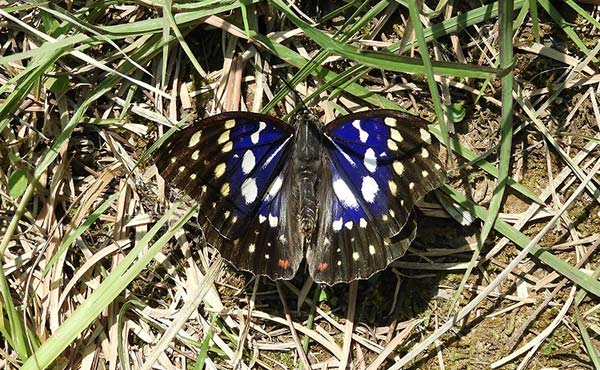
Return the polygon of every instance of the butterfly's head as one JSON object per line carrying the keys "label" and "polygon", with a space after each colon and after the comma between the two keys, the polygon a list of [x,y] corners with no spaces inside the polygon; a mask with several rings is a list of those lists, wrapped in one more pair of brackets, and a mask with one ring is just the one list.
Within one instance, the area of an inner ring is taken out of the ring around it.
{"label": "butterfly's head", "polygon": [[293,120],[293,125],[297,128],[302,127],[304,123],[308,123],[315,126],[320,126],[318,116],[311,110],[307,106],[303,106],[296,114]]}

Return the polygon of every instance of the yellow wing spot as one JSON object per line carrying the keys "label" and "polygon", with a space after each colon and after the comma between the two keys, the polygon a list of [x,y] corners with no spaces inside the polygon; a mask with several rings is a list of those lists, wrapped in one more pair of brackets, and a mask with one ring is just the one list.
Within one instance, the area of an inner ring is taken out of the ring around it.
{"label": "yellow wing spot", "polygon": [[387,117],[384,119],[384,123],[388,126],[392,127],[396,127],[397,125],[397,120],[395,118],[389,117]]}
{"label": "yellow wing spot", "polygon": [[233,144],[232,142],[228,142],[223,146],[222,151],[222,152],[226,153],[231,151],[232,149]]}
{"label": "yellow wing spot", "polygon": [[359,222],[359,226],[362,228],[366,228],[367,226],[367,222],[364,218],[360,218]]}
{"label": "yellow wing spot", "polygon": [[399,131],[395,129],[390,129],[391,134],[391,138],[396,141],[398,142],[402,142],[403,140],[403,138]]}
{"label": "yellow wing spot", "polygon": [[397,151],[398,150],[398,146],[394,140],[388,139],[387,141],[387,145],[389,149],[393,151]]}
{"label": "yellow wing spot", "polygon": [[225,219],[229,218],[230,214],[230,211],[225,211],[224,216]]}
{"label": "yellow wing spot", "polygon": [[426,148],[422,148],[421,153],[421,157],[423,158],[427,158],[429,157],[429,153]]}
{"label": "yellow wing spot", "polygon": [[439,163],[434,163],[434,167],[436,170],[440,170],[442,169],[441,165],[437,164]]}
{"label": "yellow wing spot", "polygon": [[354,261],[358,261],[360,257],[359,253],[357,252],[353,252],[352,257]]}
{"label": "yellow wing spot", "polygon": [[412,182],[410,182],[409,185],[408,184],[410,190],[413,190],[415,186],[416,185]]}
{"label": "yellow wing spot", "polygon": [[192,180],[195,180],[197,176],[195,173],[191,173],[193,174],[190,174],[189,178]]}
{"label": "yellow wing spot", "polygon": [[234,127],[235,125],[235,120],[229,120],[227,121],[226,121],[224,126],[225,126],[226,129],[230,129]]}
{"label": "yellow wing spot", "polygon": [[230,130],[227,130],[222,133],[217,140],[217,144],[222,144],[229,141]]}
{"label": "yellow wing spot", "polygon": [[177,157],[172,157],[170,160],[171,163],[175,163],[177,161]]}
{"label": "yellow wing spot", "polygon": [[371,255],[375,255],[376,251],[375,252],[375,247],[373,245],[369,245],[369,252]]}
{"label": "yellow wing spot", "polygon": [[191,136],[189,141],[188,143],[188,147],[192,147],[198,144],[200,140],[202,133],[202,131],[198,131]]}
{"label": "yellow wing spot", "polygon": [[393,168],[395,172],[399,175],[403,175],[405,168],[404,170],[404,165],[399,161],[394,161],[393,164]]}
{"label": "yellow wing spot", "polygon": [[207,191],[207,187],[206,185],[202,185],[201,190],[202,194],[203,194]]}
{"label": "yellow wing spot", "polygon": [[387,222],[389,218],[387,214],[383,214],[381,218],[382,218],[382,221]]}
{"label": "yellow wing spot", "polygon": [[239,244],[240,240],[241,239],[235,239],[233,242],[234,246],[237,246]]}
{"label": "yellow wing spot", "polygon": [[425,178],[429,175],[428,171],[424,170],[421,172],[421,173],[424,178]]}
{"label": "yellow wing spot", "polygon": [[395,212],[392,210],[390,210],[389,213],[391,217],[395,217]]}
{"label": "yellow wing spot", "polygon": [[392,195],[395,196],[397,195],[397,189],[398,189],[397,185],[393,180],[389,180],[388,183],[389,188]]}
{"label": "yellow wing spot", "polygon": [[254,243],[253,243],[249,245],[248,250],[249,253],[254,253],[255,251],[255,247],[256,247]]}
{"label": "yellow wing spot", "polygon": [[226,168],[226,164],[224,163],[220,163],[220,164],[216,166],[214,171],[214,175],[216,178],[220,178],[225,172]]}
{"label": "yellow wing spot", "polygon": [[232,221],[230,222],[235,224],[237,222],[238,218],[237,216],[233,216],[231,220]]}
{"label": "yellow wing spot", "polygon": [[179,172],[181,172],[185,171],[186,167],[184,166],[180,166],[178,169]]}
{"label": "yellow wing spot", "polygon": [[420,135],[422,140],[428,143],[431,143],[431,137],[430,133],[426,130],[422,128],[419,129]]}
{"label": "yellow wing spot", "polygon": [[392,243],[391,239],[389,238],[384,238],[384,240],[383,240],[385,245],[388,245]]}
{"label": "yellow wing spot", "polygon": [[199,158],[200,151],[198,150],[197,150],[193,152],[191,158],[194,160],[198,160]]}
{"label": "yellow wing spot", "polygon": [[230,191],[230,187],[229,183],[224,183],[221,188],[220,191],[220,192],[223,197],[227,197],[229,195]]}

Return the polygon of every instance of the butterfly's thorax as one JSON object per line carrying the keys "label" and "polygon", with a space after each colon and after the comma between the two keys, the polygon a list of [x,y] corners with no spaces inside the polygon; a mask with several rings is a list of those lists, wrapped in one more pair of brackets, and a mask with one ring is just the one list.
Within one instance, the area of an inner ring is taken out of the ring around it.
{"label": "butterfly's thorax", "polygon": [[322,135],[320,127],[316,124],[316,119],[309,114],[302,114],[297,118],[296,125],[296,138],[293,157],[293,172],[296,179],[295,184],[296,188],[294,192],[298,197],[300,213],[298,216],[303,234],[309,239],[314,231],[316,223],[318,205],[317,194],[320,180],[318,175],[322,164],[322,144],[321,146]]}

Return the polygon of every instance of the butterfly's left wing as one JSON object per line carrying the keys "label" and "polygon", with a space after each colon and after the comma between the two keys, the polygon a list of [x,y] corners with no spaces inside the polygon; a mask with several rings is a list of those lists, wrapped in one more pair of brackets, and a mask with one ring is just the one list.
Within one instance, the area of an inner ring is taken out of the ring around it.
{"label": "butterfly's left wing", "polygon": [[368,277],[404,254],[415,234],[416,227],[411,215],[414,204],[428,192],[438,187],[446,179],[438,155],[438,146],[432,143],[427,127],[427,122],[415,116],[392,110],[380,110],[353,114],[338,118],[324,127],[324,143],[327,153],[325,170],[321,181],[319,197],[321,201],[317,241],[307,249],[307,261],[311,274],[316,281],[331,283]]}
{"label": "butterfly's left wing", "polygon": [[195,199],[199,205],[199,215],[204,227],[206,240],[220,251],[221,255],[238,268],[274,278],[292,278],[304,255],[294,222],[295,218],[288,216],[297,213],[294,203],[288,202],[286,194],[291,186],[286,176],[294,132],[291,126],[280,120],[266,115],[247,112],[225,112],[199,121],[168,139],[158,151],[156,162],[160,174],[171,183]]}

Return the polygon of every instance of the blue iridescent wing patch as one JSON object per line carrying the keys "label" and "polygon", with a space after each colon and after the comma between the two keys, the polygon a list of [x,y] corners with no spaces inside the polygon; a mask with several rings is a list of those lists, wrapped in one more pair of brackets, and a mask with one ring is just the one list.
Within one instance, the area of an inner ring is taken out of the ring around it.
{"label": "blue iridescent wing patch", "polygon": [[204,227],[207,242],[218,249],[223,257],[239,268],[275,278],[291,278],[303,258],[302,247],[298,243],[296,234],[290,232],[293,222],[286,221],[288,213],[296,211],[289,207],[283,192],[285,167],[289,160],[293,128],[282,121],[269,116],[245,112],[228,112],[205,119],[176,134],[163,145],[158,154],[157,167],[164,178],[199,202],[201,219],[206,221]]}
{"label": "blue iridescent wing patch", "polygon": [[311,274],[316,281],[338,282],[368,277],[404,254],[415,234],[415,225],[411,215],[414,204],[428,192],[438,187],[444,180],[444,173],[438,157],[438,146],[433,143],[425,121],[414,116],[391,110],[382,110],[346,115],[334,121],[324,127],[324,144],[327,154],[326,159],[329,164],[329,173],[324,176],[330,184],[322,188],[319,231],[317,242],[308,246],[307,261]]}

